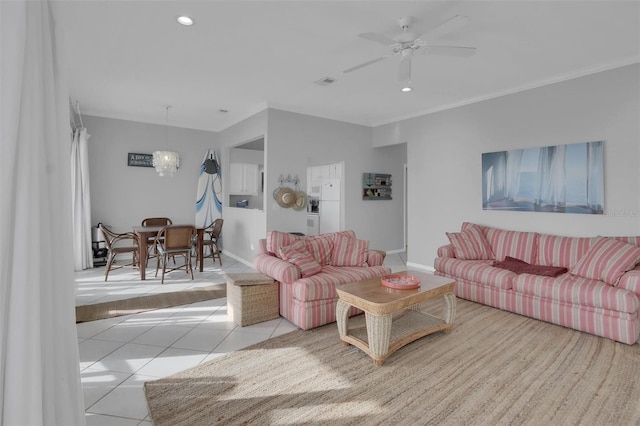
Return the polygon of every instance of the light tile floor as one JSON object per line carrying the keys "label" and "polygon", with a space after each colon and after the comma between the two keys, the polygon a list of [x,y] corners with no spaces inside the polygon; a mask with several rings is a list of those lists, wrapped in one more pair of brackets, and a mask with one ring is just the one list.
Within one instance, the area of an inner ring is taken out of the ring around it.
{"label": "light tile floor", "polygon": [[[151,425],[143,390],[144,382],[158,379],[211,360],[224,354],[297,329],[293,324],[283,318],[244,327],[236,326],[227,315],[226,297],[186,305],[79,324],[77,326],[82,384],[88,425]],[[76,273],[76,305],[83,305],[158,293],[201,287],[224,282],[224,273],[256,272],[254,269],[223,254],[221,267],[207,259],[203,273],[196,272],[193,282],[184,272],[176,271],[169,274],[163,286],[153,275],[153,267],[147,270],[147,280],[141,283],[135,270],[121,269],[110,272],[109,281],[104,282],[104,268],[100,267]],[[384,263],[395,272],[405,269],[405,253],[388,255]]]}

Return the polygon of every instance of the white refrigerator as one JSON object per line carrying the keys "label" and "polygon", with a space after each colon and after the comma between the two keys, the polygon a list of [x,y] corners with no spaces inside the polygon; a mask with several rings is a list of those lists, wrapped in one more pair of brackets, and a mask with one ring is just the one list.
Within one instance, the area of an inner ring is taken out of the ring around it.
{"label": "white refrigerator", "polygon": [[340,179],[334,178],[330,179],[322,179],[319,207],[320,228],[319,230],[321,234],[340,231],[340,210],[341,196]]}

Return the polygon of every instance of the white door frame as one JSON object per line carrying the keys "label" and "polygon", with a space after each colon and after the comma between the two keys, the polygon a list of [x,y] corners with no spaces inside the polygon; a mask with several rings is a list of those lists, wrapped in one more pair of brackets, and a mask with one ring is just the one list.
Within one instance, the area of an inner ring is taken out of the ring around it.
{"label": "white door frame", "polygon": [[408,171],[407,162],[404,165],[404,177],[403,175],[404,180],[403,185],[404,183],[404,188],[403,217],[403,246],[405,253],[408,252],[408,218]]}

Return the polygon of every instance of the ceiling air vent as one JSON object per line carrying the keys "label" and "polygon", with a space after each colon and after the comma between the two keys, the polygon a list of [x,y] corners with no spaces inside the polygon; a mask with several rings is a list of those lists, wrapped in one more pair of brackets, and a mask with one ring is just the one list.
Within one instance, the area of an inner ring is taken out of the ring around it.
{"label": "ceiling air vent", "polygon": [[330,77],[326,77],[319,80],[314,83],[315,84],[322,86],[326,86],[331,84],[335,82],[337,80],[335,79]]}

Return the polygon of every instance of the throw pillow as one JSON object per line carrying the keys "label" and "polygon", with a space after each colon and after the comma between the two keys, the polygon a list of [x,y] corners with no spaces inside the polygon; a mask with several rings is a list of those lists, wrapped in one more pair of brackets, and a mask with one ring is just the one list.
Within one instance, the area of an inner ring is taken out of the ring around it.
{"label": "throw pillow", "polygon": [[454,249],[456,258],[463,260],[479,260],[494,259],[495,257],[487,240],[479,226],[467,226],[466,229],[458,233],[445,233]]}
{"label": "throw pillow", "polygon": [[323,235],[307,237],[303,240],[307,250],[316,261],[321,265],[329,265],[331,260],[331,253],[333,246],[333,236],[329,234],[325,234]]}
{"label": "throw pillow", "polygon": [[279,256],[283,259],[295,265],[300,269],[302,278],[314,275],[321,272],[321,266],[306,250],[304,242],[299,241],[289,246],[280,248],[279,252]]}
{"label": "throw pillow", "polygon": [[337,235],[334,242],[334,246],[332,252],[331,265],[338,266],[366,266],[368,248],[368,240],[360,240],[343,235]]}
{"label": "throw pillow", "polygon": [[571,274],[587,278],[603,281],[611,285],[616,285],[623,274],[629,270],[634,268],[640,261],[640,247],[635,246],[610,238],[602,238],[595,242],[584,256],[571,269]]}
{"label": "throw pillow", "polygon": [[284,232],[278,231],[269,231],[267,235],[266,244],[267,251],[279,257],[279,249],[290,245],[301,239],[302,237],[292,234]]}

